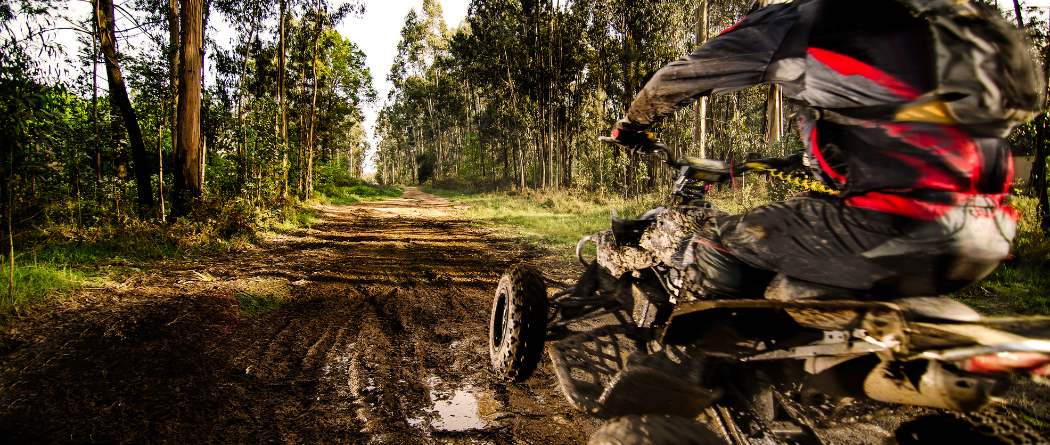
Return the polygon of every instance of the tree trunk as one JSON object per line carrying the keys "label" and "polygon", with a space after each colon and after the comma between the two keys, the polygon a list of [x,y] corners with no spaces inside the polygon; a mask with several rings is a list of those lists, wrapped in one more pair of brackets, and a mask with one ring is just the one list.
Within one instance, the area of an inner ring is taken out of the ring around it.
{"label": "tree trunk", "polygon": [[315,12],[316,16],[315,34],[313,44],[313,49],[311,70],[312,84],[312,94],[307,141],[307,157],[305,169],[305,198],[308,199],[312,197],[313,185],[312,169],[313,165],[314,144],[314,128],[316,116],[317,86],[317,70],[318,46],[322,28],[322,20],[320,6],[318,4],[318,8]]}
{"label": "tree trunk", "polygon": [[94,142],[95,149],[94,158],[94,165],[96,173],[96,200],[101,207],[103,201],[102,184],[103,177],[102,173],[101,160],[102,152],[99,129],[97,77],[98,56],[97,45],[98,26],[96,21],[92,20],[93,33],[92,38],[92,64],[93,68],[92,79],[92,88],[93,86],[92,100],[93,126],[95,139]]}
{"label": "tree trunk", "polygon": [[765,128],[766,132],[767,146],[770,150],[770,155],[772,155],[772,149],[782,136],[783,133],[782,122],[783,109],[782,104],[782,94],[779,85],[770,85],[767,91],[766,112],[765,118],[766,122]]}
{"label": "tree trunk", "polygon": [[246,178],[248,165],[247,154],[247,133],[245,129],[244,118],[244,98],[246,91],[246,84],[245,79],[250,56],[251,42],[254,37],[261,12],[257,7],[251,19],[250,30],[246,41],[244,59],[239,78],[237,105],[237,110],[239,137],[240,140],[237,147],[238,173],[238,187],[243,189],[246,182]]}
{"label": "tree trunk", "polygon": [[[13,156],[14,144],[4,140],[4,143],[0,143],[0,204],[4,225],[3,229],[0,233],[4,233],[8,245],[7,253],[8,279],[8,299],[14,304],[14,298],[13,293],[14,285],[15,255],[13,243],[12,204],[13,206],[11,177],[13,168]],[[15,308],[17,314],[17,306]]]}
{"label": "tree trunk", "polygon": [[288,182],[289,178],[288,163],[287,129],[286,106],[286,52],[285,29],[286,0],[280,0],[279,29],[278,81],[281,121],[281,140],[280,151],[282,154],[282,177],[281,194],[282,198],[288,199]]}
{"label": "tree trunk", "polygon": [[1037,212],[1040,222],[1040,226],[1043,232],[1050,233],[1050,206],[1048,202],[1048,185],[1046,175],[1046,171],[1047,151],[1046,146],[1050,135],[1048,131],[1047,115],[1045,113],[1036,120],[1036,130],[1037,134],[1036,145],[1036,150],[1033,159],[1030,181],[1030,186],[1037,200]]}
{"label": "tree trunk", "polygon": [[112,0],[96,0],[94,17],[97,25],[102,50],[104,54],[111,99],[121,112],[129,140],[135,165],[134,171],[137,189],[140,216],[145,216],[154,204],[150,179],[150,169],[146,162],[147,155],[138,121],[131,103],[121,74],[115,46],[115,36],[113,14],[114,9]]}
{"label": "tree trunk", "polygon": [[[708,97],[699,98],[695,106],[695,114],[696,124],[694,128],[694,143],[698,144],[697,151],[700,158],[706,158],[706,141],[707,137],[706,120],[708,101]],[[697,11],[696,45],[699,46],[706,43],[709,27],[709,17],[708,0],[702,0],[702,5]]]}
{"label": "tree trunk", "polygon": [[178,0],[169,0],[167,15],[168,23],[170,52],[169,57],[169,87],[171,102],[172,104],[170,118],[170,129],[173,148],[177,140],[177,122],[179,67],[179,21]]}
{"label": "tree trunk", "polygon": [[[158,176],[158,198],[160,206],[160,214],[162,222],[166,222],[166,214],[164,194],[164,186],[163,181],[164,177],[162,147],[162,133],[165,122],[159,119],[157,127],[157,138]],[[163,112],[167,110],[162,110]]]}
{"label": "tree trunk", "polygon": [[178,138],[175,153],[175,176],[172,217],[187,216],[191,211],[191,202],[201,195],[200,145],[201,141],[200,126],[200,115],[203,57],[203,0],[182,0],[180,17],[181,29],[180,72],[177,112],[177,134]]}

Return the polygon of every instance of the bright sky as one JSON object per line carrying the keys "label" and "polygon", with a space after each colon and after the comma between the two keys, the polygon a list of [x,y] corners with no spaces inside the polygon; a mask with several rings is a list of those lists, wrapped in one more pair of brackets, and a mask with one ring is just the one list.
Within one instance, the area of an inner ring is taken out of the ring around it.
{"label": "bright sky", "polygon": [[[375,119],[392,85],[385,80],[395,58],[405,16],[414,8],[417,13],[421,13],[423,0],[365,0],[366,11],[362,19],[348,19],[337,28],[338,32],[349,40],[355,42],[367,56],[366,63],[373,75],[375,88],[378,94],[378,102],[365,111],[366,120],[365,127],[369,130],[370,138]],[[447,26],[453,29],[465,18],[470,0],[438,0],[443,10],[443,16]],[[366,163],[366,171],[374,171],[374,166],[370,159]],[[377,146],[376,141],[372,138],[372,147]]]}

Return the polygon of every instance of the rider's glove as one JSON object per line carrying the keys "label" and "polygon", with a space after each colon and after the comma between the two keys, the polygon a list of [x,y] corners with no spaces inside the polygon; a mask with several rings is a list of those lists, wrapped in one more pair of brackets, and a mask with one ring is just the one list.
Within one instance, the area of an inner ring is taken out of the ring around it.
{"label": "rider's glove", "polygon": [[647,132],[645,126],[635,124],[626,119],[616,122],[610,135],[617,141],[617,143],[636,153],[647,153],[654,148],[654,144],[657,142],[652,133]]}
{"label": "rider's glove", "polygon": [[783,174],[787,174],[789,175],[797,171],[806,167],[803,153],[799,152],[780,159],[783,162],[775,168]]}

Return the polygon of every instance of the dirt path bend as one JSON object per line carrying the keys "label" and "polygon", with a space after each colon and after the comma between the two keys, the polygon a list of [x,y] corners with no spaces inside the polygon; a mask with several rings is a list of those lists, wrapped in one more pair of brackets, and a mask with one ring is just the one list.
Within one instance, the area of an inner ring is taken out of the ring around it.
{"label": "dirt path bend", "polygon": [[[323,223],[270,240],[251,250],[198,262],[161,265],[56,309],[52,307],[0,334],[0,443],[335,443],[432,444],[582,443],[600,424],[565,404],[547,363],[525,384],[501,384],[488,372],[487,331],[489,307],[500,273],[512,263],[527,259],[565,281],[574,271],[561,272],[542,254],[468,224],[447,201],[408,187],[401,199],[323,208]],[[267,295],[291,299],[278,310],[253,318],[238,313],[235,301]]]}

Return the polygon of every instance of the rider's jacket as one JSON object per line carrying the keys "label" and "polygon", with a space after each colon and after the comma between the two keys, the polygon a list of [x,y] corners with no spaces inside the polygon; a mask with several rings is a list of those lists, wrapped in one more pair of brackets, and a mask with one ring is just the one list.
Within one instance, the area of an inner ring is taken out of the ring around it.
{"label": "rider's jacket", "polygon": [[[693,52],[659,70],[636,97],[626,117],[634,123],[646,125],[704,95],[730,92],[758,84],[780,84],[785,96],[815,110],[869,107],[912,101],[935,88],[933,37],[924,22],[897,0],[798,0],[759,9]],[[937,219],[951,208],[976,194],[986,195],[1000,203],[1012,176],[1012,160],[1001,139],[973,136],[960,126],[923,122],[893,122],[875,119],[845,123],[813,117],[804,118],[801,129],[811,163],[824,182],[834,186],[848,205],[928,220]]]}

